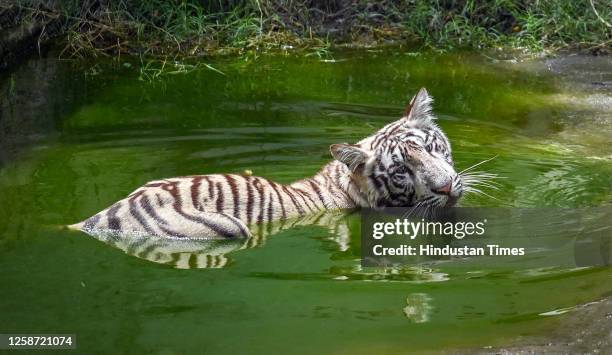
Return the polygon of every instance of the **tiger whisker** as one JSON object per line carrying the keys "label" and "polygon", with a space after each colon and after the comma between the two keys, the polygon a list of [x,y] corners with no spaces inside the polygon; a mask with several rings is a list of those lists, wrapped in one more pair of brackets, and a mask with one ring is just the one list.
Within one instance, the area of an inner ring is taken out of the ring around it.
{"label": "tiger whisker", "polygon": [[481,181],[495,184],[499,184],[499,182],[497,180],[489,178],[475,177],[462,177],[461,180],[462,182],[471,181],[477,181],[475,182]]}
{"label": "tiger whisker", "polygon": [[468,198],[470,194],[483,196],[499,201],[499,199],[483,191],[483,189],[488,189],[499,190],[502,186],[497,180],[505,178],[506,177],[501,177],[495,174],[484,171],[473,170],[478,166],[497,158],[497,156],[484,160],[465,169],[458,173],[464,186],[464,190]]}
{"label": "tiger whisker", "polygon": [[472,187],[466,187],[465,190],[467,193],[471,192],[485,196],[490,198],[501,202],[501,200],[482,191],[482,190]]}
{"label": "tiger whisker", "polygon": [[416,205],[412,207],[409,211],[404,214],[403,218],[409,218],[416,209],[420,206],[421,202],[419,201]]}
{"label": "tiger whisker", "polygon": [[474,178],[495,179],[503,179],[506,177],[497,176],[499,175],[495,174],[479,171],[473,171],[475,172],[470,172],[459,175],[463,178],[470,178],[474,177]]}
{"label": "tiger whisker", "polygon": [[427,199],[419,201],[410,211],[408,211],[404,216],[404,218],[409,218],[412,214],[413,213],[419,209],[427,200]]}
{"label": "tiger whisker", "polygon": [[458,173],[460,175],[471,170],[476,167],[492,160],[498,157],[498,155],[496,155],[491,158],[484,160],[469,167],[465,169]]}
{"label": "tiger whisker", "polygon": [[462,180],[467,179],[486,180],[494,181],[499,179],[503,179],[504,177],[491,176],[479,175],[464,175],[466,176],[461,176]]}
{"label": "tiger whisker", "polygon": [[428,218],[429,214],[429,211],[431,206],[430,204],[426,204],[418,211],[420,212],[418,216],[416,217],[424,218]]}
{"label": "tiger whisker", "polygon": [[470,186],[486,187],[490,188],[494,190],[499,190],[500,188],[501,187],[497,186],[481,182],[472,182],[474,183],[470,183]]}
{"label": "tiger whisker", "polygon": [[498,188],[502,187],[502,185],[498,183],[489,181],[477,180],[465,180],[467,181],[462,181],[462,185],[467,186],[480,185],[492,188]]}
{"label": "tiger whisker", "polygon": [[488,178],[470,177],[463,178],[462,176],[461,180],[462,182],[466,182],[466,181],[470,182],[474,181],[477,182],[481,181],[484,182],[496,184],[500,184],[496,180]]}
{"label": "tiger whisker", "polygon": [[493,188],[498,189],[502,186],[501,184],[494,181],[483,180],[475,179],[469,179],[467,180],[462,180],[462,183],[467,186],[478,185],[480,185]]}

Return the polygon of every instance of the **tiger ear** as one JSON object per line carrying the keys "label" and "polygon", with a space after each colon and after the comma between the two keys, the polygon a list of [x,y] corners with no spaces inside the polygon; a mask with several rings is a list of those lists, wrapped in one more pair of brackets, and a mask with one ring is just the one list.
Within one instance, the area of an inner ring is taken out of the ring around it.
{"label": "tiger ear", "polygon": [[416,95],[412,98],[410,102],[407,106],[405,112],[404,119],[409,120],[425,120],[433,118],[431,114],[432,110],[432,106],[433,98],[430,96],[425,88],[421,88]]}
{"label": "tiger ear", "polygon": [[356,145],[348,144],[331,144],[330,149],[331,155],[337,160],[347,165],[350,170],[354,172],[358,169],[360,165],[365,164],[369,156],[369,154]]}

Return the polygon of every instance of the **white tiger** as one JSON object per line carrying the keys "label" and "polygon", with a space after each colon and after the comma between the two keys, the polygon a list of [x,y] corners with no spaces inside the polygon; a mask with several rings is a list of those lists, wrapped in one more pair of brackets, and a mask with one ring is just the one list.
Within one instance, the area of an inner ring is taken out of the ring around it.
{"label": "white tiger", "polygon": [[184,239],[195,238],[206,239],[245,238],[251,236],[250,227],[277,220],[285,220],[314,213],[319,211],[363,207],[373,208],[418,206],[426,208],[454,205],[463,193],[462,179],[453,167],[450,144],[446,136],[435,123],[431,110],[432,99],[425,89],[421,89],[410,102],[403,117],[356,144],[333,144],[330,148],[334,160],[323,167],[315,176],[285,185],[260,177],[230,174],[200,175],[171,178],[149,182],[115,204],[87,219],[68,228],[93,233],[102,231]]}

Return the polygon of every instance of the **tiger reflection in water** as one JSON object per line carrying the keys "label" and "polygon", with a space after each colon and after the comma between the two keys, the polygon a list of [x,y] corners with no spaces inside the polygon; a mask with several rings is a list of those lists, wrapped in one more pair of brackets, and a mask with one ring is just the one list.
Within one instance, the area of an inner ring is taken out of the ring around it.
{"label": "tiger reflection in water", "polygon": [[251,233],[251,237],[247,238],[223,239],[210,239],[206,240],[191,238],[184,239],[159,237],[138,233],[118,233],[111,231],[91,231],[90,235],[133,256],[149,261],[181,269],[208,268],[222,268],[228,265],[230,258],[228,254],[242,250],[264,246],[268,237],[285,230],[301,226],[315,226],[322,227],[322,234],[327,235],[329,239],[335,242],[340,251],[345,251],[349,249],[350,239],[350,231],[347,221],[352,211],[323,211],[318,213],[288,220],[283,220],[262,225],[258,225]]}

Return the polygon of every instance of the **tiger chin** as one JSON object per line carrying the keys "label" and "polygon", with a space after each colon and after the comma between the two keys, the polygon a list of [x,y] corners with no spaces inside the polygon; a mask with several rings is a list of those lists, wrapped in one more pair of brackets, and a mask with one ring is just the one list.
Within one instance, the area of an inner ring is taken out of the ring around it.
{"label": "tiger chin", "polygon": [[79,223],[67,226],[71,229],[79,230],[92,234],[106,233],[147,235],[157,237],[203,239],[245,238],[252,236],[249,228],[269,222],[294,218],[326,210],[358,208],[414,207],[427,208],[449,207],[455,204],[461,196],[463,190],[460,175],[454,170],[449,139],[435,123],[431,105],[433,100],[423,88],[412,98],[403,117],[355,144],[334,144],[329,147],[334,160],[323,167],[316,175],[285,185],[258,176],[229,174],[199,175],[171,178],[149,182],[106,209]]}

